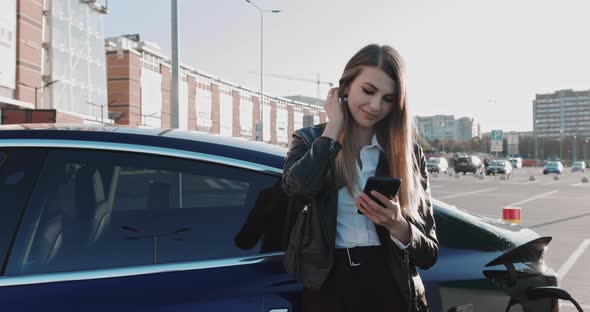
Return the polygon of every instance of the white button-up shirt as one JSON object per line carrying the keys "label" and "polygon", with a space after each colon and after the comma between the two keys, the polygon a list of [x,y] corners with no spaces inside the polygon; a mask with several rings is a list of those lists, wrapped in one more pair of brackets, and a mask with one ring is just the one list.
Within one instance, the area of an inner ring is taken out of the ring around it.
{"label": "white button-up shirt", "polygon": [[[375,246],[380,244],[374,223],[364,215],[358,213],[354,202],[356,197],[361,193],[364,188],[368,178],[375,175],[376,169],[382,149],[377,140],[376,135],[373,135],[371,144],[363,147],[360,152],[360,157],[362,164],[362,170],[355,160],[355,167],[357,171],[358,181],[357,180],[358,188],[354,189],[353,193],[354,197],[351,197],[346,187],[341,188],[338,193],[337,222],[336,248],[350,248],[360,246]],[[402,243],[394,237],[390,235],[391,239],[403,250],[409,246]]]}

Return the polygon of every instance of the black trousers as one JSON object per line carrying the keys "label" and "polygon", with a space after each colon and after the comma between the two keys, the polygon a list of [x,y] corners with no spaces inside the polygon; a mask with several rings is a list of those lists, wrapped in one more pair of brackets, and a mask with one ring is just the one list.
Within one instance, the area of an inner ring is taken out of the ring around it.
{"label": "black trousers", "polygon": [[407,311],[407,304],[404,300],[387,266],[385,254],[382,246],[371,246],[336,250],[335,263],[333,268],[324,284],[320,290],[304,289],[302,296],[302,311],[306,312],[317,311],[351,312],[360,311],[382,312]]}

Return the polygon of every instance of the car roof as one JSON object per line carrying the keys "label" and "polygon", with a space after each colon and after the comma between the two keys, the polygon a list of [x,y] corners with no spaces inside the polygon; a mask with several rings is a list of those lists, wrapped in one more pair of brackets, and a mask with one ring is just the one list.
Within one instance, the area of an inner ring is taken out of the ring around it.
{"label": "car roof", "polygon": [[207,153],[258,163],[282,169],[287,148],[267,143],[200,132],[175,129],[168,129],[145,127],[130,127],[115,125],[85,124],[21,124],[17,125],[0,125],[0,140],[59,140],[88,141],[129,144],[177,149],[187,151]]}

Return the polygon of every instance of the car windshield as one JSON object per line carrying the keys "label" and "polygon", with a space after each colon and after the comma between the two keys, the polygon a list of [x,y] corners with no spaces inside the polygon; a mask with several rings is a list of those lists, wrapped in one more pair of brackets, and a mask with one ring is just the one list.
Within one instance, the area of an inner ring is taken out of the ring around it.
{"label": "car windshield", "polygon": [[429,164],[436,164],[440,163],[440,159],[438,158],[430,158],[428,161]]}
{"label": "car windshield", "polygon": [[492,165],[497,166],[501,166],[505,165],[505,162],[500,160],[496,160],[498,161],[494,161],[492,164]]}
{"label": "car windshield", "polygon": [[574,162],[573,166],[579,167],[583,166],[582,162]]}
{"label": "car windshield", "polygon": [[559,165],[555,162],[550,162],[545,166],[550,167],[556,167]]}

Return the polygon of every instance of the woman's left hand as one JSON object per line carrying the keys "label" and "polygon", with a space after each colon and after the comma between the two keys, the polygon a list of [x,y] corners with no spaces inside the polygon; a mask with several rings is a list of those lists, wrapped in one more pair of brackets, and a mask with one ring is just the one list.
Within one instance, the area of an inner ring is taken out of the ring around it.
{"label": "woman's left hand", "polygon": [[390,233],[397,232],[401,227],[405,228],[407,224],[405,219],[402,214],[400,205],[397,196],[393,199],[391,199],[376,191],[372,191],[372,195],[385,205],[385,207],[374,201],[370,197],[364,193],[360,193],[355,200],[355,206],[368,218],[374,223],[382,226],[388,229]]}

